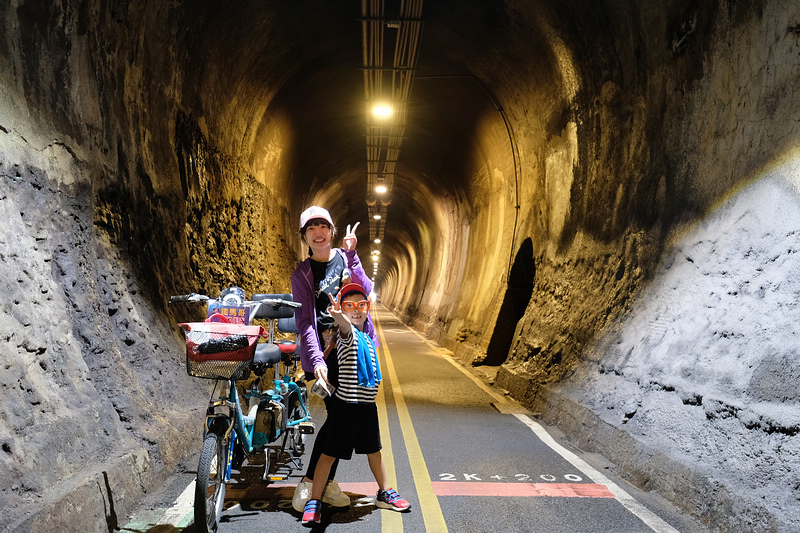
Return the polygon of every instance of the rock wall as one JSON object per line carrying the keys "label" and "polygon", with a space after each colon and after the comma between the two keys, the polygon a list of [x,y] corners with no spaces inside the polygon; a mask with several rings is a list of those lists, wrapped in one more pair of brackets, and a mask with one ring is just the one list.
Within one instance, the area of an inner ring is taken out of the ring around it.
{"label": "rock wall", "polygon": [[[488,207],[477,202],[486,195],[469,196],[475,211],[459,206],[462,223],[451,237],[442,280],[431,274],[441,270],[428,249],[407,261],[427,284],[409,291],[405,270],[396,276],[404,297],[395,300],[393,283],[387,286],[383,300],[466,362],[482,363],[495,330],[515,329],[515,337],[496,383],[567,432],[581,446],[614,457],[627,477],[639,486],[657,489],[714,528],[726,531],[794,531],[799,525],[792,470],[796,469],[798,404],[791,393],[798,385],[792,362],[797,352],[797,254],[798,150],[797,94],[800,10],[791,2],[773,1],[756,4],[714,3],[584,6],[591,15],[577,17],[573,7],[512,6],[519,26],[503,26],[502,49],[469,50],[482,78],[508,82],[491,85],[511,129],[504,149],[492,134],[477,135],[479,159],[468,167],[470,190],[484,191],[485,175],[504,176]],[[494,246],[516,250],[529,237],[534,245],[535,277],[530,302],[517,323],[499,323],[509,264]],[[432,299],[442,287],[453,287],[443,302]],[[544,51],[534,59],[524,51],[542,44]],[[519,217],[499,206],[519,204]]]}
{"label": "rock wall", "polygon": [[[297,249],[289,240],[288,201],[275,195],[274,181],[285,178],[278,160],[269,178],[255,174],[246,151],[230,151],[231,142],[209,128],[191,91],[182,91],[188,53],[186,41],[163,33],[184,16],[177,7],[108,5],[102,2],[13,2],[0,5],[0,257],[0,279],[6,280],[0,301],[0,383],[4,400],[0,408],[0,520],[3,531],[107,531],[124,524],[125,515],[155,483],[174,472],[200,444],[204,404],[213,384],[186,376],[182,337],[175,323],[202,318],[202,310],[188,306],[167,308],[168,295],[197,291],[213,295],[229,284],[241,285],[249,292],[288,292]],[[265,128],[266,134],[280,135],[279,124]]]}

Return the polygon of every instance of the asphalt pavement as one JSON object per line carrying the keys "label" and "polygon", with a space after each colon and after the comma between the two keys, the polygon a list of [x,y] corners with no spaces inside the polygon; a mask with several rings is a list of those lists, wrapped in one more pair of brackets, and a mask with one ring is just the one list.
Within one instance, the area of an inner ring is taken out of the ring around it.
{"label": "asphalt pavement", "polygon": [[[376,484],[362,454],[340,463],[336,480],[351,499],[350,509],[323,508],[323,523],[311,531],[398,533],[402,532],[471,533],[508,532],[587,533],[704,532],[700,525],[680,513],[655,494],[642,492],[614,477],[614,465],[570,447],[555,428],[544,428],[532,414],[490,386],[480,375],[454,361],[449,352],[425,340],[383,308],[372,310],[378,327],[383,381],[377,401],[382,428],[383,458],[391,484],[412,506],[410,512],[400,513],[374,507]],[[292,493],[305,468],[282,460],[279,469],[287,478],[266,485],[261,479],[262,470],[256,457],[251,464],[245,464],[227,491],[219,533],[305,531],[291,505]],[[140,533],[193,533],[191,484],[195,474],[192,470],[175,475],[163,488],[150,496],[121,530]],[[326,417],[323,402],[312,395],[311,410],[319,428]],[[313,434],[306,445],[309,454]]]}

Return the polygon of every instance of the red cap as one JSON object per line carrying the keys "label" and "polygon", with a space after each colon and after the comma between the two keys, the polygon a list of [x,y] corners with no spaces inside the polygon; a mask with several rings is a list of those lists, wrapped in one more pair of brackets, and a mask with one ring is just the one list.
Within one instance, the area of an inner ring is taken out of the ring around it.
{"label": "red cap", "polygon": [[350,292],[358,292],[362,294],[366,297],[368,297],[367,293],[362,286],[356,283],[351,283],[346,285],[339,291],[339,295],[343,296]]}

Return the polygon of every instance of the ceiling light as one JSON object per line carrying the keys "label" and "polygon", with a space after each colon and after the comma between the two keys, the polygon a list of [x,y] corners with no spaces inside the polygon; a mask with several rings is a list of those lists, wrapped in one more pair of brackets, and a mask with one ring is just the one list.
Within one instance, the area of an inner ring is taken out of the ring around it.
{"label": "ceiling light", "polygon": [[380,220],[381,219],[381,215],[377,214],[372,217],[376,220]]}
{"label": "ceiling light", "polygon": [[380,118],[386,118],[392,115],[393,109],[387,104],[376,104],[372,110],[373,115]]}
{"label": "ceiling light", "polygon": [[376,185],[375,191],[378,193],[386,193],[388,189],[387,188],[386,186],[382,185],[378,185],[377,187]]}
{"label": "ceiling light", "polygon": [[381,242],[382,241],[378,238],[377,237],[374,241],[376,244]]}
{"label": "ceiling light", "polygon": [[375,262],[379,261],[379,258],[375,256],[373,256],[372,260]]}

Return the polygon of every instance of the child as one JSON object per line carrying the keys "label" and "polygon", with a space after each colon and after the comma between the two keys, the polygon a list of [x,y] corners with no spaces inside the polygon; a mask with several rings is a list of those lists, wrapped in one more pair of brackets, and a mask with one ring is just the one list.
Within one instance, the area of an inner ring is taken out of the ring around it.
{"label": "child", "polygon": [[379,488],[376,498],[376,507],[401,511],[410,510],[410,504],[399,496],[395,490],[385,486],[386,473],[382,461],[377,409],[375,401],[381,377],[376,351],[368,336],[361,332],[370,307],[365,290],[358,284],[352,283],[345,286],[338,294],[337,300],[330,294],[331,305],[330,312],[340,330],[337,353],[340,368],[338,386],[333,393],[329,407],[329,414],[324,424],[329,426],[326,439],[322,444],[322,454],[315,469],[310,500],[305,505],[302,521],[303,525],[312,526],[321,522],[322,497],[329,470],[335,459],[349,460],[353,452],[367,455],[369,465]]}

